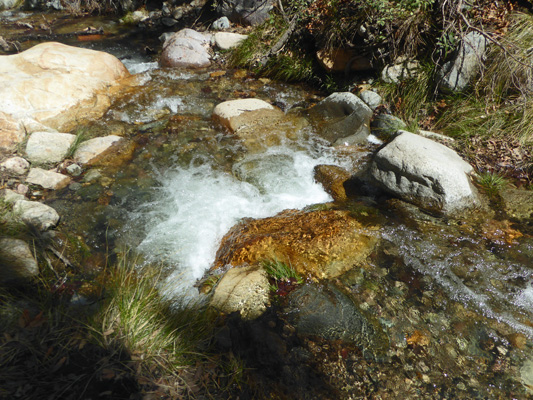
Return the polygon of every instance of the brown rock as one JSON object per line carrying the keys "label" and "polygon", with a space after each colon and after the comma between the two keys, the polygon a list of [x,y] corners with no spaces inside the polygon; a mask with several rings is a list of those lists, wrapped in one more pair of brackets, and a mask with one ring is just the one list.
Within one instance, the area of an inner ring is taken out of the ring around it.
{"label": "brown rock", "polygon": [[332,165],[317,165],[314,169],[314,179],[323,186],[325,191],[333,197],[335,201],[347,201],[347,196],[344,183],[349,180],[351,176],[349,172],[344,169],[344,168]]}
{"label": "brown rock", "polygon": [[275,259],[292,265],[296,271],[305,276],[310,275],[317,278],[334,278],[355,266],[363,264],[377,242],[376,227],[364,227],[346,211],[335,210],[308,212],[293,210],[286,210],[273,217],[255,220],[248,219],[234,226],[224,237],[217,253],[213,269],[221,268],[228,265],[237,266],[245,264],[254,264],[266,259]]}

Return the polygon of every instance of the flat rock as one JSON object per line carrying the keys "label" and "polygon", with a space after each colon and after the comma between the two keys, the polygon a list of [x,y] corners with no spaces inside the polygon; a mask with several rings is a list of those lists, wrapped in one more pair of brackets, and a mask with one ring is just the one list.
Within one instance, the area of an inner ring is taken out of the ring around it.
{"label": "flat rock", "polygon": [[377,242],[376,227],[364,226],[346,211],[333,210],[308,212],[293,210],[286,210],[272,217],[261,219],[247,219],[235,225],[223,238],[217,252],[213,269],[218,269],[230,265],[234,266],[253,265],[265,260],[274,259],[292,266],[301,276],[310,276],[320,279],[336,277],[357,265],[363,265]]}
{"label": "flat rock", "polygon": [[19,200],[23,200],[26,199],[24,195],[9,189],[4,189],[0,191],[0,198],[4,201],[8,203],[14,203]]}
{"label": "flat rock", "polygon": [[477,192],[471,182],[469,174],[473,173],[473,168],[454,151],[443,145],[418,135],[404,131],[399,131],[399,135],[377,153],[370,166],[370,174],[377,184],[387,191],[405,200],[428,210],[440,212],[447,214],[466,209],[479,205]]}
{"label": "flat rock", "polygon": [[45,231],[56,226],[60,218],[57,212],[53,208],[42,203],[25,200],[17,200],[13,207],[13,212],[18,214],[22,220],[27,224],[34,227],[40,231]]}
{"label": "flat rock", "polygon": [[30,278],[39,274],[39,270],[38,265],[29,246],[25,241],[13,238],[0,238],[0,282],[7,282],[17,280]]}
{"label": "flat rock", "polygon": [[15,156],[17,157],[11,157],[4,161],[0,165],[0,171],[4,171],[12,175],[23,175],[27,173],[30,167],[30,165],[28,161],[21,157]]}
{"label": "flat rock", "polygon": [[336,92],[321,101],[309,110],[309,114],[321,137],[336,145],[345,143],[352,144],[366,142],[367,138],[370,133],[370,119],[373,113],[371,109],[358,97],[350,92]]}
{"label": "flat rock", "polygon": [[47,171],[43,169],[39,168],[31,168],[26,180],[27,183],[34,184],[42,187],[46,189],[59,190],[69,185],[71,179],[67,176],[56,172],[51,171]]}
{"label": "flat rock", "polygon": [[228,32],[219,32],[214,35],[215,46],[222,50],[228,50],[239,46],[248,36],[240,34]]}
{"label": "flat rock", "polygon": [[76,136],[72,134],[55,132],[33,132],[27,141],[26,150],[26,157],[33,163],[58,163],[64,159],[75,140]]}
{"label": "flat rock", "polygon": [[240,268],[233,268],[227,271],[218,283],[211,300],[211,305],[225,313],[240,312],[242,319],[254,319],[260,316],[266,309],[269,304],[269,284],[265,271],[259,267],[255,266],[248,266]]}
{"label": "flat rock", "polygon": [[73,155],[74,161],[82,165],[90,164],[94,164],[97,160],[113,150],[113,146],[123,140],[122,136],[110,135],[109,136],[94,138],[81,143]]}
{"label": "flat rock", "polygon": [[211,64],[209,51],[211,36],[205,35],[190,29],[183,29],[170,36],[164,43],[160,59],[161,66],[166,67],[201,68],[209,67]]}
{"label": "flat rock", "polygon": [[249,99],[242,99],[226,101],[217,105],[213,112],[213,119],[228,128],[230,131],[235,132],[242,125],[237,118],[248,112],[260,110],[275,110],[275,107],[265,101],[258,99],[251,98]]}
{"label": "flat rock", "polygon": [[53,42],[47,42],[35,46],[21,53],[7,56],[0,56],[0,111],[10,115],[16,120],[30,118],[56,129],[63,126],[68,130],[75,121],[98,118],[107,110],[110,100],[106,89],[117,84],[118,80],[129,76],[127,69],[117,58],[108,53],[70,46]]}

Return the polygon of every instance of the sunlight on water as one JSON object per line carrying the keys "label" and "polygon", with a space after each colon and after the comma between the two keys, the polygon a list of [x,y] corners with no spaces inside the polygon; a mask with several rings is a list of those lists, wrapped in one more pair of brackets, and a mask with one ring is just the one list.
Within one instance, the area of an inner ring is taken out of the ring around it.
{"label": "sunlight on water", "polygon": [[177,266],[169,280],[173,292],[187,292],[194,296],[193,284],[213,262],[219,242],[225,233],[243,217],[261,218],[273,215],[285,209],[302,208],[309,204],[326,202],[332,199],[313,178],[314,165],[333,161],[322,158],[314,158],[303,151],[294,151],[287,148],[272,148],[267,152],[246,157],[233,168],[242,181],[230,174],[217,170],[208,163],[183,169],[179,168],[165,172],[159,178],[161,185],[157,190],[154,201],[141,207],[136,215],[146,224],[146,236],[138,248],[152,261],[162,261]]}

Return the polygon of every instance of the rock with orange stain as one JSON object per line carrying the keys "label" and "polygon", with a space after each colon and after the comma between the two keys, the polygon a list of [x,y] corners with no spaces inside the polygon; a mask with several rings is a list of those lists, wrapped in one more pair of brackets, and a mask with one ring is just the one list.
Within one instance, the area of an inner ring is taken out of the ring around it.
{"label": "rock with orange stain", "polygon": [[512,223],[507,220],[501,221],[495,220],[491,220],[482,226],[482,233],[485,238],[494,243],[499,244],[505,244],[509,245],[514,243],[516,238],[518,238],[524,235],[516,229],[512,228]]}
{"label": "rock with orange stain", "polygon": [[261,219],[248,219],[234,226],[222,239],[212,270],[220,269],[228,265],[235,266],[256,264],[266,259],[275,259],[291,265],[301,275],[320,279],[336,277],[356,266],[364,265],[366,258],[373,250],[378,240],[377,227],[364,226],[346,211],[335,210],[306,212],[295,210],[286,210],[272,217]]}
{"label": "rock with orange stain", "polygon": [[428,333],[417,330],[415,330],[412,334],[408,336],[406,340],[408,345],[415,346],[419,346],[424,347],[429,345],[430,343],[430,337]]}

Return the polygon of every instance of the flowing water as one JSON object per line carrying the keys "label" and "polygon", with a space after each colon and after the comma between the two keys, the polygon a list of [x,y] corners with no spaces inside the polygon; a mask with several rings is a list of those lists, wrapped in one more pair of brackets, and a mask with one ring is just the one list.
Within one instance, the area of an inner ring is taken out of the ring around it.
{"label": "flowing water", "polygon": [[[82,45],[108,51],[120,57],[132,73],[138,74],[138,85],[119,98],[103,118],[87,128],[89,135],[120,134],[129,138],[136,145],[132,160],[86,172],[82,181],[49,199],[63,216],[63,228],[77,235],[94,250],[111,253],[120,248],[133,248],[148,262],[166,266],[166,295],[196,297],[195,283],[212,264],[221,238],[234,224],[246,217],[263,218],[287,209],[301,209],[309,205],[331,202],[331,198],[313,178],[313,168],[320,164],[334,164],[357,170],[366,159],[373,145],[348,153],[327,147],[309,128],[302,129],[296,137],[263,151],[248,152],[241,142],[210,121],[214,106],[225,100],[243,97],[261,98],[296,113],[315,102],[316,98],[310,89],[256,78],[243,71],[227,71],[223,74],[158,68],[156,63],[141,52],[139,42],[118,41],[111,44],[87,43]],[[512,227],[524,234],[510,240],[493,235],[493,231],[505,232],[505,228],[490,226],[501,223],[489,214],[458,223],[392,207],[388,202],[376,203],[375,199],[361,198],[345,206],[370,223],[380,224],[382,242],[372,260],[376,276],[367,271],[357,272],[345,282],[355,295],[360,295],[369,310],[379,315],[381,323],[390,329],[391,343],[401,349],[408,345],[407,321],[432,333],[436,346],[444,349],[446,343],[454,343],[460,356],[475,364],[478,357],[496,362],[503,362],[481,344],[491,337],[502,346],[509,348],[512,335],[519,333],[527,337],[527,344],[509,352],[509,375],[533,385],[533,371],[521,366],[532,360],[531,343],[533,339],[533,244],[531,226],[518,224]],[[495,385],[505,391],[517,388],[492,370],[486,379],[501,382]],[[476,387],[470,378],[464,378],[465,386]],[[467,396],[484,397],[472,389]],[[467,334],[460,329],[475,324]]]}

